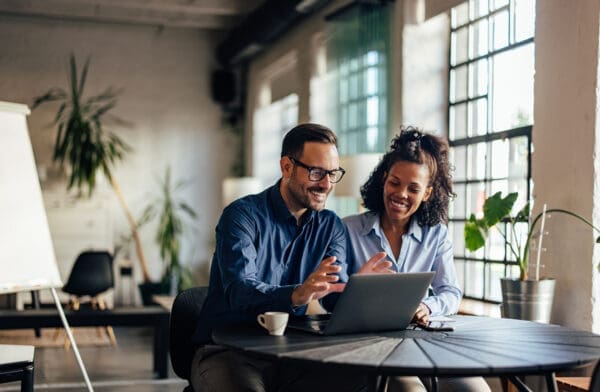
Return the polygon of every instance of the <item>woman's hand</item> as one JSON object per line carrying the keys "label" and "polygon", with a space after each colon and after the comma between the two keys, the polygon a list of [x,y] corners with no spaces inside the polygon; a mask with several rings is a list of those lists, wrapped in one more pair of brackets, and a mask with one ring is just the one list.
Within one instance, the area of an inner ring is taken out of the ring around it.
{"label": "woman's hand", "polygon": [[384,252],[379,252],[374,255],[361,267],[357,273],[360,274],[386,273],[395,273],[395,271],[390,268],[392,266],[392,262],[386,259],[388,255]]}

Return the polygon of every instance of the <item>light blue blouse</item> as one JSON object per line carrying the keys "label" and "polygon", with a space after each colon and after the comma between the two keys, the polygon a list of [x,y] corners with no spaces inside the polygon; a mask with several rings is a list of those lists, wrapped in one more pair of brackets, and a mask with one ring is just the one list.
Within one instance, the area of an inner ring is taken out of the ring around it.
{"label": "light blue blouse", "polygon": [[378,252],[386,252],[389,259],[393,264],[393,269],[398,272],[419,272],[436,271],[435,275],[431,285],[432,294],[423,300],[430,310],[432,316],[455,314],[458,310],[459,304],[462,297],[462,292],[458,285],[453,258],[453,247],[448,235],[447,227],[441,223],[431,227],[419,225],[416,219],[412,219],[408,232],[403,237],[399,258],[395,259],[390,245],[381,228],[379,214],[372,212],[367,212],[362,214],[350,216],[343,219],[348,231],[348,270],[349,274],[356,272],[371,256]]}

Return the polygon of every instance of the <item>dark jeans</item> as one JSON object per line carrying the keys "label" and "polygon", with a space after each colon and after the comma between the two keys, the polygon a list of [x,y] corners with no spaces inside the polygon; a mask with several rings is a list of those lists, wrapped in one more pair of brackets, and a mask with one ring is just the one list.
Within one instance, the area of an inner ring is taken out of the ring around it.
{"label": "dark jeans", "polygon": [[311,392],[328,391],[367,391],[368,379],[366,375],[354,372],[335,370],[327,368],[306,368],[265,359],[260,359],[217,346],[208,345],[198,349],[192,362],[191,373],[191,382],[195,391],[209,392],[218,391],[230,392],[237,391],[267,392],[274,391],[307,391]]}

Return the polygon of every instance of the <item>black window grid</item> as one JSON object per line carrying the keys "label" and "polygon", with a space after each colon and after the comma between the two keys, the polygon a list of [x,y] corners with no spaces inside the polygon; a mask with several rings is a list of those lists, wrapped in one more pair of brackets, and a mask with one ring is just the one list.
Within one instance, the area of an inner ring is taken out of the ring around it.
{"label": "black window grid", "polygon": [[[489,195],[493,182],[515,180],[514,176],[497,177],[491,176],[491,162],[488,162],[491,145],[494,141],[526,138],[527,154],[526,171],[522,178],[526,185],[526,200],[530,200],[531,192],[531,158],[532,146],[531,137],[532,125],[502,130],[493,130],[491,126],[492,106],[490,99],[493,70],[493,63],[489,59],[500,54],[535,42],[533,37],[517,41],[514,28],[515,24],[514,0],[511,0],[504,6],[491,11],[491,0],[488,5],[490,12],[474,18],[470,9],[467,22],[451,26],[450,33],[452,37],[458,37],[457,32],[465,28],[467,32],[467,41],[462,49],[466,51],[466,58],[454,62],[452,48],[449,52],[449,64],[448,83],[450,87],[449,93],[448,116],[449,122],[456,119],[451,115],[453,106],[464,105],[464,116],[463,123],[466,129],[462,129],[460,137],[456,137],[456,121],[448,126],[448,137],[451,149],[466,146],[475,146],[482,143],[486,144],[486,160],[483,178],[470,178],[466,172],[464,178],[454,181],[455,187],[465,186],[465,197],[470,186],[479,185],[485,189],[485,194]],[[495,303],[500,302],[493,295],[490,287],[493,268],[499,268],[504,276],[510,276],[517,268],[517,263],[510,256],[508,245],[504,243],[503,257],[490,257],[487,244],[483,251],[470,253],[463,247],[457,250],[455,241],[455,262],[457,262],[457,272],[462,279],[465,291],[464,297]],[[487,54],[472,54],[469,29],[481,21],[490,19],[503,12],[508,12],[507,45],[499,48],[492,48],[491,38],[493,34],[490,25],[487,35]],[[469,128],[476,129],[469,122],[469,104],[485,99],[487,114],[485,134],[474,134]],[[471,79],[472,66],[482,61],[486,59],[487,69],[485,93],[474,93],[475,89],[470,85]],[[466,70],[464,98],[456,99],[456,93],[452,85],[452,72],[461,69]],[[450,229],[463,228],[470,214],[466,199],[464,203],[465,210],[459,218],[455,212],[449,220]],[[482,273],[476,278],[481,280],[473,284],[471,273],[478,270]],[[509,222],[503,222],[501,229],[506,230]],[[469,1],[469,8],[477,2]],[[460,233],[453,233],[454,237],[464,235]],[[469,162],[464,162],[467,172]],[[471,285],[479,290],[472,289]]]}

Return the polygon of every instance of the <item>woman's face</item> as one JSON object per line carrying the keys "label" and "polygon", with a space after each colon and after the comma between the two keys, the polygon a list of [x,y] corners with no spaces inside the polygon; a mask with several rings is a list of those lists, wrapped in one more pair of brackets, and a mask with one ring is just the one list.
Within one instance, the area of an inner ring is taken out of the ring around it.
{"label": "woman's face", "polygon": [[409,221],[411,216],[417,211],[422,202],[428,200],[432,192],[432,188],[429,184],[430,180],[429,170],[427,165],[404,161],[395,162],[384,177],[384,187],[383,194],[385,210],[388,219],[405,224]]}

